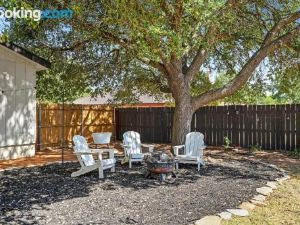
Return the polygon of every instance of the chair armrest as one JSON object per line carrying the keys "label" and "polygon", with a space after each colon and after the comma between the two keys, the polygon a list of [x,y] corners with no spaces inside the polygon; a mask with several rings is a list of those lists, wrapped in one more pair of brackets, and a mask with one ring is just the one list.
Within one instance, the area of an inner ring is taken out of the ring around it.
{"label": "chair armrest", "polygon": [[114,153],[115,149],[91,149],[90,148],[91,152],[96,153],[100,156],[102,154],[108,152],[109,154],[109,158],[114,158]]}
{"label": "chair armrest", "polygon": [[173,146],[174,155],[176,156],[180,155],[178,153],[179,149],[184,147],[184,145],[179,145],[177,146]]}
{"label": "chair armrest", "polygon": [[103,149],[94,149],[90,148],[90,151],[95,154],[103,153]]}
{"label": "chair armrest", "polygon": [[127,150],[132,148],[131,147],[130,145],[121,144],[121,146],[122,146],[124,150],[124,154],[127,155]]}
{"label": "chair armrest", "polygon": [[155,145],[153,144],[141,144],[141,146],[146,147],[155,147]]}
{"label": "chair armrest", "polygon": [[127,154],[127,149],[130,149],[132,147],[129,145],[121,144],[122,148],[123,146],[124,152],[125,157]]}
{"label": "chair armrest", "polygon": [[92,153],[86,152],[76,152],[73,154],[78,155],[92,155],[97,153],[93,153],[91,152]]}
{"label": "chair armrest", "polygon": [[87,143],[89,148],[97,147],[97,144],[93,143]]}
{"label": "chair armrest", "polygon": [[97,153],[101,153],[113,151],[115,150],[111,148],[112,149],[107,148],[105,149],[91,149],[90,148],[91,152]]}

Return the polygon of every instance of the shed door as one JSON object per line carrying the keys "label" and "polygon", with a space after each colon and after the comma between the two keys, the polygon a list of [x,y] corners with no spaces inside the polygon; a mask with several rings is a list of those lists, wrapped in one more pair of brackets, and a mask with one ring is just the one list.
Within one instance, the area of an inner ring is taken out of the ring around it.
{"label": "shed door", "polygon": [[6,96],[1,93],[0,94],[0,147],[6,146],[5,145],[5,126],[6,122],[5,117],[5,111],[7,103],[7,99]]}
{"label": "shed door", "polygon": [[17,62],[13,63],[0,60],[0,89],[4,91],[3,95],[0,92],[0,147],[18,145],[31,144],[35,143],[35,118],[36,114],[35,103],[36,105],[35,96],[35,71],[32,66],[21,62]]}

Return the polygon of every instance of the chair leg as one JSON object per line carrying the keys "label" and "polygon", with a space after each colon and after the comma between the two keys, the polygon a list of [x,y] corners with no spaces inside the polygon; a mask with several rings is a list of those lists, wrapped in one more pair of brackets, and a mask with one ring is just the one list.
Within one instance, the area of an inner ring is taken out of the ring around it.
{"label": "chair leg", "polygon": [[115,172],[115,166],[114,165],[111,169],[111,172]]}
{"label": "chair leg", "polygon": [[129,160],[129,167],[131,170],[132,167],[132,163],[130,158]]}
{"label": "chair leg", "polygon": [[205,161],[203,160],[201,160],[201,163],[204,168],[205,165]]}
{"label": "chair leg", "polygon": [[201,164],[202,163],[198,162],[198,171],[200,171],[200,168]]}
{"label": "chair leg", "polygon": [[104,172],[102,167],[99,167],[99,179],[103,179],[104,177]]}
{"label": "chair leg", "polygon": [[174,164],[176,165],[175,166],[176,170],[180,169],[179,168],[179,163],[178,162]]}

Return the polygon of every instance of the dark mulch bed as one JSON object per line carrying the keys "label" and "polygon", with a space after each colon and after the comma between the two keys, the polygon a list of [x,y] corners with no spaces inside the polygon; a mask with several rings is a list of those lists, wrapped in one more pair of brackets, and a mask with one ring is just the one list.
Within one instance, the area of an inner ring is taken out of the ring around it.
{"label": "dark mulch bed", "polygon": [[228,208],[233,208],[255,194],[255,189],[283,174],[273,168],[260,163],[246,160],[226,160],[218,163],[210,163],[198,173],[195,166],[184,166],[177,172],[178,178],[174,181],[162,184],[156,179],[145,179],[146,166],[134,164],[132,171],[126,166],[117,165],[116,173],[108,173],[105,181],[99,181],[95,172],[76,178],[71,178],[70,174],[78,168],[78,163],[66,163],[63,169],[59,164],[0,172],[0,223],[11,224],[101,224],[109,225],[126,224],[145,224],[160,225],[189,224],[205,215],[218,213]]}

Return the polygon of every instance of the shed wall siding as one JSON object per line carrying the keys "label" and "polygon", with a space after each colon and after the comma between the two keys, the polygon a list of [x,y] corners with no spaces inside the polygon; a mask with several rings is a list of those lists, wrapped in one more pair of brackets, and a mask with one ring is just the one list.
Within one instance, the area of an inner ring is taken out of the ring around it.
{"label": "shed wall siding", "polygon": [[36,117],[35,119],[36,111],[35,107],[36,105],[35,94],[36,70],[33,64],[30,63],[4,49],[0,48],[0,126],[0,159],[13,159],[28,156],[33,156],[35,153],[35,135]]}

